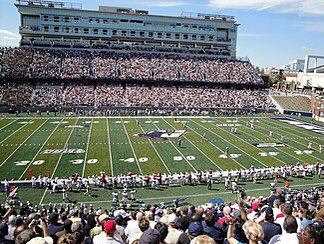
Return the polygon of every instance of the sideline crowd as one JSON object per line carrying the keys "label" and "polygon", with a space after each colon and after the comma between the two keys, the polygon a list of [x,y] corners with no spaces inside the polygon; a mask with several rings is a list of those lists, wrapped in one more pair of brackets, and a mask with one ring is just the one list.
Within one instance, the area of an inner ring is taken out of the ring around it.
{"label": "sideline crowd", "polygon": [[[270,189],[271,193],[269,197],[257,196],[244,196],[235,202],[215,203],[208,203],[197,206],[180,206],[176,205],[172,207],[157,205],[143,207],[133,211],[128,210],[122,207],[115,207],[108,209],[99,208],[95,210],[92,205],[81,204],[77,207],[73,205],[50,205],[33,206],[30,202],[22,203],[17,207],[0,206],[0,237],[1,243],[61,243],[96,243],[158,244],[163,243],[168,244],[220,243],[233,244],[244,243],[255,244],[259,243],[282,244],[321,244],[324,238],[324,193],[322,188],[314,188],[307,190],[293,190],[286,184],[285,189],[279,188],[273,184]],[[291,172],[296,178],[300,172],[297,168],[307,172],[316,173],[321,168],[319,164],[314,166],[298,165],[283,168],[288,170],[277,169],[281,178],[283,172]]]}

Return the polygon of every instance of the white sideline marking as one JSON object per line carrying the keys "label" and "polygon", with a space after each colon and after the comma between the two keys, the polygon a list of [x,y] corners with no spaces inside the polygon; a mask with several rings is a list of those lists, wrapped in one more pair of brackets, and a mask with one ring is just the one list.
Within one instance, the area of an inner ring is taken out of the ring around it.
{"label": "white sideline marking", "polygon": [[[157,197],[145,198],[137,199],[142,201],[149,200],[156,200],[171,199],[187,197],[195,197],[206,196],[223,195],[234,194],[230,191],[226,192],[220,192],[212,193],[194,194],[190,195],[174,196]],[[111,200],[101,200],[103,201],[98,201],[82,202],[76,203],[78,204],[85,203],[83,204],[102,203],[110,203],[113,201]],[[314,186],[323,185],[323,183],[314,183],[312,184],[305,184],[292,186],[289,188],[294,188],[306,186]],[[247,192],[263,191],[271,189],[268,187],[266,188],[251,189],[244,191]],[[54,204],[61,204],[61,202],[57,202],[59,203],[51,203]],[[50,204],[46,204],[44,205],[48,205]]]}

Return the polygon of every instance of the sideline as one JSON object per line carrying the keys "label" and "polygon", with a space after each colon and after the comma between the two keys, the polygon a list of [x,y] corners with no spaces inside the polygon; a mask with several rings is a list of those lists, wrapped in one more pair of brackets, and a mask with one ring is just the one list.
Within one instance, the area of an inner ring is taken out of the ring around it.
{"label": "sideline", "polygon": [[[136,199],[140,201],[151,200],[159,200],[168,199],[183,198],[208,196],[221,195],[234,194],[230,191],[228,192],[222,192],[212,193],[194,194],[190,195],[174,196],[156,197],[146,198]],[[102,201],[97,201],[81,202],[76,203],[78,204],[85,204],[104,203],[112,203],[112,200],[104,200]],[[295,188],[305,186],[316,186],[323,185],[324,187],[324,183],[312,183],[308,184],[305,184],[292,186],[291,188]],[[262,188],[246,190],[245,192],[252,192],[265,190],[269,190],[271,188],[269,187],[267,188]],[[62,204],[62,202],[57,202],[59,203],[51,203],[54,204]],[[46,205],[50,205],[48,204],[43,204]]]}

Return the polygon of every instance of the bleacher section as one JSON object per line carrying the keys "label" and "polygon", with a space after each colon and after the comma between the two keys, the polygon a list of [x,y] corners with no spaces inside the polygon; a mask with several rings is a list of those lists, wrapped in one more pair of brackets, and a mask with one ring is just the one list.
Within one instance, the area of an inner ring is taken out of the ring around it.
{"label": "bleacher section", "polygon": [[[287,110],[294,111],[307,112],[311,111],[311,102],[310,97],[297,95],[298,96],[271,96],[277,106],[278,109],[281,110]],[[280,108],[278,108],[279,105]]]}

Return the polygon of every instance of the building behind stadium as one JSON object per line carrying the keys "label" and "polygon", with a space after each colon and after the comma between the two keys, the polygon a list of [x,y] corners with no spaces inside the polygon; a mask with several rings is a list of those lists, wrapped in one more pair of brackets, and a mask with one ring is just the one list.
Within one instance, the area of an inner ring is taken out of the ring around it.
{"label": "building behind stadium", "polygon": [[85,48],[91,48],[110,45],[148,45],[160,47],[199,49],[207,49],[215,55],[224,58],[235,58],[236,54],[237,32],[239,24],[237,24],[233,16],[184,12],[180,17],[153,15],[148,12],[149,11],[119,7],[99,6],[99,11],[87,10],[83,10],[81,4],[38,0],[17,0],[16,6],[21,16],[21,25],[19,29],[21,36],[20,46],[46,47]]}

